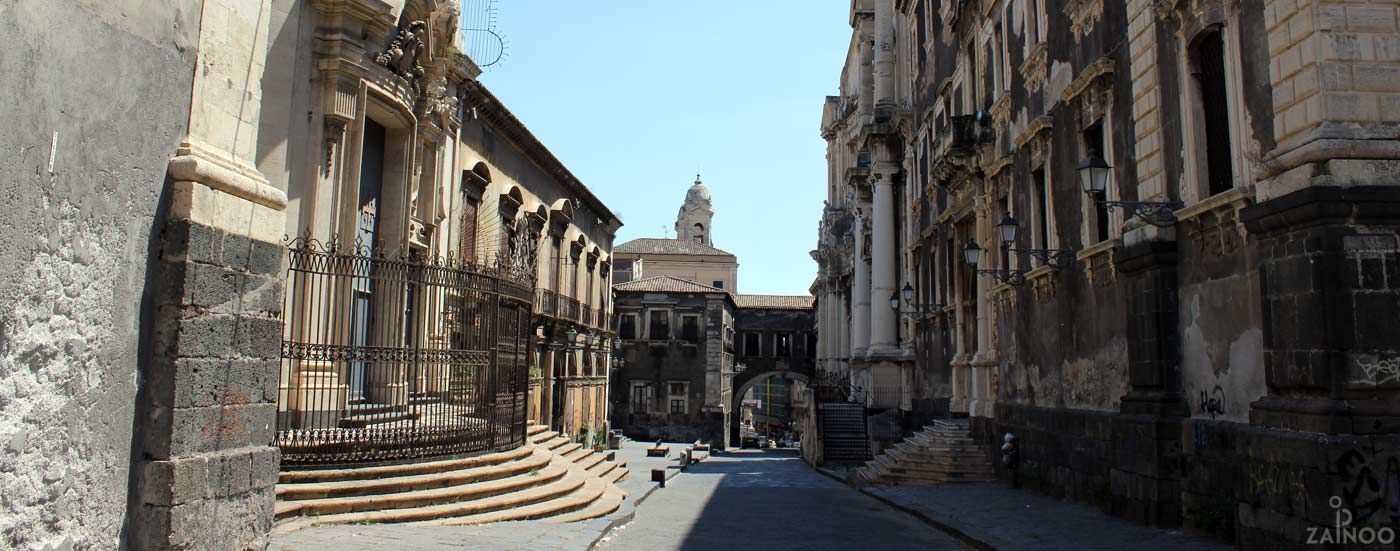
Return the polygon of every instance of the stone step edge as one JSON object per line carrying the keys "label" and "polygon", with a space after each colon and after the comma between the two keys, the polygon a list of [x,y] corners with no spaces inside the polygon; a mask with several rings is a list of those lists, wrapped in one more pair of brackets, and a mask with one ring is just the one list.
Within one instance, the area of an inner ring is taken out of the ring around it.
{"label": "stone step edge", "polygon": [[518,460],[506,463],[412,475],[371,479],[357,479],[328,482],[278,484],[275,489],[276,499],[291,501],[326,498],[380,495],[458,486],[506,478],[526,472],[543,468],[549,464],[553,455],[546,450],[535,448],[531,454]]}
{"label": "stone step edge", "polygon": [[478,516],[499,511],[508,511],[554,500],[575,492],[589,481],[588,477],[579,475],[571,470],[562,478],[543,486],[533,487],[525,491],[509,493],[464,503],[455,503],[413,508],[370,511],[295,518],[274,526],[274,535],[323,524],[382,523],[425,523],[437,520]]}
{"label": "stone step edge", "polygon": [[275,506],[275,519],[280,520],[297,516],[317,516],[426,507],[436,505],[482,500],[551,483],[565,477],[570,470],[565,466],[555,465],[534,471],[505,478],[480,483],[387,494],[277,502]]}
{"label": "stone step edge", "polygon": [[496,464],[502,464],[528,456],[533,452],[534,446],[527,444],[511,450],[463,458],[419,462],[394,465],[340,469],[305,470],[285,471],[279,473],[279,484],[291,484],[318,483],[392,476],[404,476],[463,469]]}
{"label": "stone step edge", "polygon": [[550,500],[542,501],[511,508],[477,514],[410,523],[409,524],[423,526],[454,526],[484,524],[514,520],[533,520],[551,517],[584,509],[601,497],[608,486],[605,482],[597,479],[586,479],[575,490]]}

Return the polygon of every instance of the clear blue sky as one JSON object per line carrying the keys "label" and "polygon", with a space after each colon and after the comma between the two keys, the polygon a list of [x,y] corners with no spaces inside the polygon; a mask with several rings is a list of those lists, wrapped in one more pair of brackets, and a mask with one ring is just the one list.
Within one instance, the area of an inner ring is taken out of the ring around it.
{"label": "clear blue sky", "polygon": [[835,95],[850,31],[846,21],[849,0],[744,0],[583,2],[568,0],[501,0],[496,30],[508,38],[507,55],[480,78],[573,172],[625,222],[616,243],[671,232],[678,209],[699,168],[715,204],[713,243],[740,259],[739,292],[749,294],[806,294],[817,269],[808,252],[814,248],[826,182],[825,145],[818,131],[824,95]]}

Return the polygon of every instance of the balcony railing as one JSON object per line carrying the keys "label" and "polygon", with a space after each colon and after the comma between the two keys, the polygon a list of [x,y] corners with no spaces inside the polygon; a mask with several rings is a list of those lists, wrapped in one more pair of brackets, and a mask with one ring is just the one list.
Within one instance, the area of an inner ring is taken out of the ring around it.
{"label": "balcony railing", "polygon": [[557,317],[564,320],[579,323],[581,315],[581,306],[578,300],[567,296],[559,295],[559,312]]}
{"label": "balcony railing", "polygon": [[556,317],[558,305],[557,294],[550,290],[546,289],[537,289],[537,295],[535,307],[535,314],[550,317]]}
{"label": "balcony railing", "polygon": [[939,129],[935,136],[934,153],[935,158],[947,154],[970,154],[976,146],[990,141],[991,132],[985,118],[979,121],[976,115],[957,115],[949,118],[948,124]]}
{"label": "balcony railing", "polygon": [[596,310],[592,308],[582,307],[581,309],[581,314],[580,323],[585,326],[591,327],[595,326],[594,318]]}

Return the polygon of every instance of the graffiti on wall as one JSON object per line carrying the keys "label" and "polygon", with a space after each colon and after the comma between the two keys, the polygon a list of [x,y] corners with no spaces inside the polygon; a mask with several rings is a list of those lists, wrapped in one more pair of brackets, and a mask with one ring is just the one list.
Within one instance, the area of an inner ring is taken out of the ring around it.
{"label": "graffiti on wall", "polygon": [[1364,523],[1383,510],[1388,518],[1383,521],[1400,518],[1400,457],[1394,456],[1383,459],[1355,450],[1349,450],[1339,456],[1335,464],[1342,481],[1341,497],[1357,524]]}
{"label": "graffiti on wall", "polygon": [[1215,385],[1212,391],[1200,390],[1200,413],[1207,414],[1213,419],[1220,415],[1225,414],[1225,400],[1223,388],[1219,385]]}
{"label": "graffiti on wall", "polygon": [[1352,361],[1360,371],[1363,377],[1360,382],[1376,385],[1381,385],[1394,382],[1400,382],[1400,356],[1383,360],[1375,358],[1368,361],[1353,357]]}

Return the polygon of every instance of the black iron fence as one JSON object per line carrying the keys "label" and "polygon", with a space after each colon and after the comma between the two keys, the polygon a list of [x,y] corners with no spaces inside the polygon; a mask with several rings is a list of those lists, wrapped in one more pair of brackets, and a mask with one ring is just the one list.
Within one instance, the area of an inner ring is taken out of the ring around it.
{"label": "black iron fence", "polygon": [[534,275],[516,268],[533,260],[503,258],[488,266],[442,258],[428,258],[419,253],[385,254],[360,245],[348,247],[301,238],[288,242],[288,280],[278,405],[277,444],[285,467],[361,464],[490,452],[513,448],[524,443]]}

